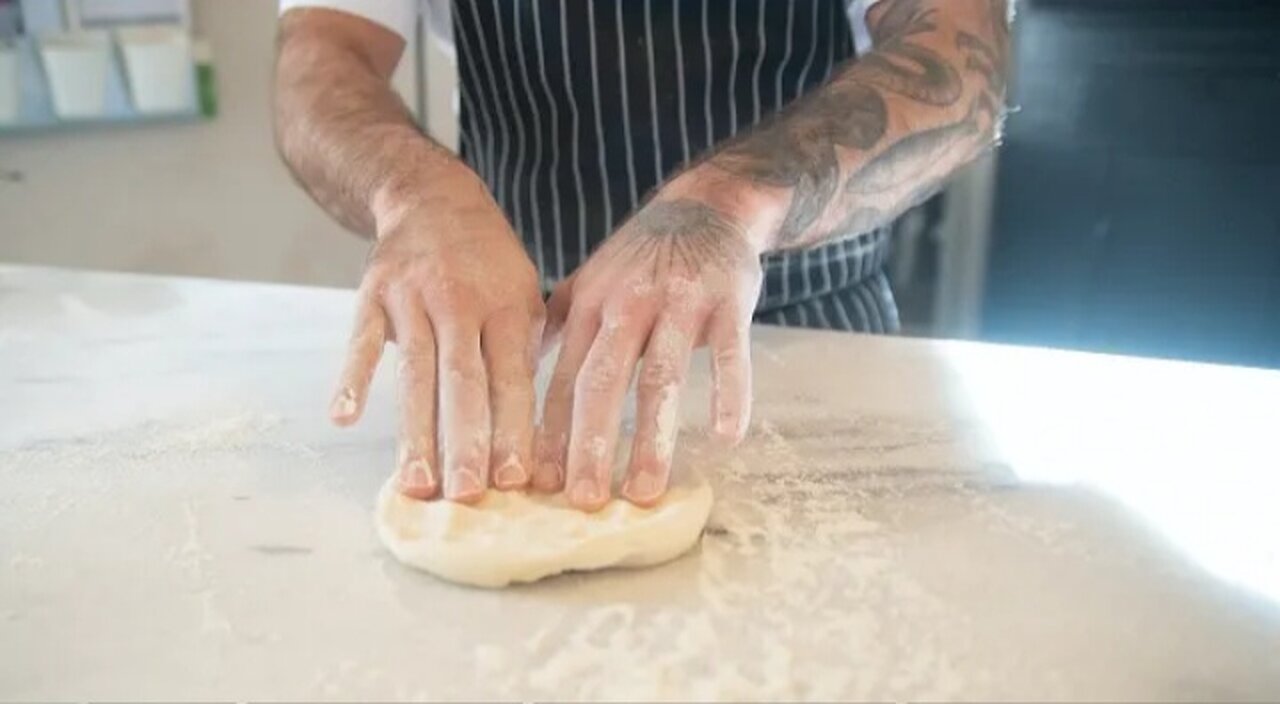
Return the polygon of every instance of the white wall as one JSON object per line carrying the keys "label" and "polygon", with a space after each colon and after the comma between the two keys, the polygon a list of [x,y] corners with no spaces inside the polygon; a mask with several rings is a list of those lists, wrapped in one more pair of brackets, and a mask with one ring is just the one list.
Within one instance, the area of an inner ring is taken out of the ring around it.
{"label": "white wall", "polygon": [[[214,120],[195,124],[141,126],[0,137],[0,172],[21,172],[21,183],[0,179],[0,261],[48,264],[133,271],[333,285],[356,284],[368,245],[335,224],[293,183],[277,156],[272,139],[269,98],[274,50],[275,2],[268,0],[194,0],[195,27],[213,46],[221,112]],[[404,61],[397,83],[412,93],[412,61]]]}

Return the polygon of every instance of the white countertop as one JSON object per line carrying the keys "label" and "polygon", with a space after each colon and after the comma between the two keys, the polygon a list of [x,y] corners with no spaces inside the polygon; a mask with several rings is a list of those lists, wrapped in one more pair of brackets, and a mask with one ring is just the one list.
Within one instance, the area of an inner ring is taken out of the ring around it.
{"label": "white countertop", "polygon": [[401,567],[380,548],[370,523],[372,499],[393,458],[394,390],[383,375],[361,426],[342,432],[325,424],[325,410],[351,315],[351,292],[0,266],[0,699],[808,698],[817,699],[1280,699],[1280,412],[1280,373],[982,345],[760,329],[756,339],[757,414],[750,440],[735,454],[715,454],[702,440],[707,375],[701,366],[689,392],[679,462],[710,473],[718,503],[699,550],[658,569],[569,576],[506,592],[462,589]]}

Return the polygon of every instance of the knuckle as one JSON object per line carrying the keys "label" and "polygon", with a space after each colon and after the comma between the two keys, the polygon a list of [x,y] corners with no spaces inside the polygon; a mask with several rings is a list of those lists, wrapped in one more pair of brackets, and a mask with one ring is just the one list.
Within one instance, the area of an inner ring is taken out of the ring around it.
{"label": "knuckle", "polygon": [[401,365],[410,369],[427,371],[433,367],[434,353],[429,345],[420,340],[405,340],[400,347],[400,359]]}
{"label": "knuckle", "polygon": [[728,335],[719,341],[719,344],[714,345],[712,353],[716,360],[731,361],[735,361],[743,356],[743,349],[741,344],[739,344],[740,338]]}
{"label": "knuckle", "polygon": [[431,383],[434,378],[434,369],[427,365],[419,363],[412,358],[402,358],[397,367],[397,377],[407,389],[423,388]]}
{"label": "knuckle", "polygon": [[641,329],[653,316],[644,309],[634,307],[629,309],[617,309],[604,311],[600,319],[599,334],[600,339],[611,342],[637,335],[648,334],[649,328]]}
{"label": "knuckle", "polygon": [[638,388],[642,391],[658,391],[679,382],[682,375],[677,363],[669,357],[663,356],[650,360],[646,360],[644,368],[637,382]]}
{"label": "knuckle", "polygon": [[634,284],[621,288],[617,293],[606,298],[599,306],[605,321],[614,320],[624,321],[633,318],[647,310],[651,310],[659,304],[659,297],[654,296],[654,285],[646,282],[641,284]]}
{"label": "knuckle", "polygon": [[566,318],[566,325],[575,327],[594,324],[604,317],[602,303],[595,301],[578,299],[571,302]]}
{"label": "knuckle", "polygon": [[544,315],[544,311],[524,305],[521,301],[513,301],[503,305],[498,311],[489,314],[485,325],[500,337],[506,339],[519,339],[527,335],[529,331]]}
{"label": "knuckle", "polygon": [[610,364],[600,364],[583,370],[576,381],[575,390],[575,395],[582,396],[599,396],[612,394],[617,388],[622,378],[621,370],[617,366]]}
{"label": "knuckle", "polygon": [[380,291],[397,278],[398,267],[383,258],[373,258],[367,265],[362,282],[365,288],[372,291]]}
{"label": "knuckle", "polygon": [[457,287],[449,286],[438,286],[430,290],[428,296],[431,313],[446,322],[463,318],[474,308],[475,298],[459,291]]}
{"label": "knuckle", "polygon": [[716,348],[712,353],[714,361],[718,368],[723,369],[735,370],[744,366],[744,358],[740,351],[735,347]]}
{"label": "knuckle", "polygon": [[385,320],[379,312],[359,322],[351,334],[350,347],[353,354],[364,355],[374,355],[383,343],[386,332]]}
{"label": "knuckle", "polygon": [[429,335],[417,330],[402,331],[397,342],[402,360],[412,360],[416,362],[433,361],[435,354],[435,348],[434,341]]}
{"label": "knuckle", "polygon": [[495,385],[508,386],[518,386],[531,385],[534,371],[531,365],[526,344],[522,340],[519,346],[493,358],[489,362]]}
{"label": "knuckle", "polygon": [[750,316],[741,314],[734,310],[722,310],[720,314],[721,320],[712,328],[716,330],[720,346],[727,348],[740,348],[748,338],[750,327]]}
{"label": "knuckle", "polygon": [[505,404],[518,403],[534,399],[534,390],[530,380],[513,378],[494,380],[491,386],[491,392]]}
{"label": "knuckle", "polygon": [[662,284],[661,291],[663,299],[669,303],[686,301],[699,296],[701,292],[701,287],[697,280],[683,275],[674,275],[666,278]]}
{"label": "knuckle", "polygon": [[470,387],[481,385],[485,382],[485,375],[482,369],[478,369],[473,363],[452,360],[445,363],[444,368],[446,379],[451,383],[459,386]]}

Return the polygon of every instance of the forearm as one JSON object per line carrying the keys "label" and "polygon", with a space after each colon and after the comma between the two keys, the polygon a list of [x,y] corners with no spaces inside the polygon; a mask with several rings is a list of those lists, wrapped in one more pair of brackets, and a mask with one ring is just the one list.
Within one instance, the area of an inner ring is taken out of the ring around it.
{"label": "forearm", "polygon": [[[747,201],[764,216],[750,235],[762,251],[806,246],[840,235],[866,231],[886,223],[935,192],[949,174],[994,144],[1002,115],[1008,39],[1004,0],[882,0],[869,17],[876,49],[837,72],[830,81],[768,123],[723,147],[696,170],[712,192]],[[724,210],[735,211],[735,203],[726,203]]]}
{"label": "forearm", "polygon": [[381,61],[329,31],[320,23],[301,21],[290,14],[282,20],[276,73],[275,130],[278,148],[294,176],[318,204],[349,229],[370,238],[376,234],[378,220],[417,195],[424,195],[433,179],[465,168],[451,153],[422,133],[387,79],[395,62]]}

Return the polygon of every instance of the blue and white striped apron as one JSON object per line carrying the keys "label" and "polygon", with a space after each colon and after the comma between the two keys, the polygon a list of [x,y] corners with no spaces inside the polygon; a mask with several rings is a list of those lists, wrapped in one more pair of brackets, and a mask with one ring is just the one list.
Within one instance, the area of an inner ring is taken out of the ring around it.
{"label": "blue and white striped apron", "polygon": [[[844,2],[837,0],[453,0],[453,16],[461,101],[460,136],[462,157],[480,174],[528,247],[547,286],[571,273],[643,200],[650,191],[714,145],[762,120],[824,81],[839,63],[856,55]],[[756,317],[759,322],[867,332],[895,332],[900,323],[884,269],[889,243],[888,231],[882,230],[851,234],[812,249],[767,255],[763,262],[765,278]]]}

